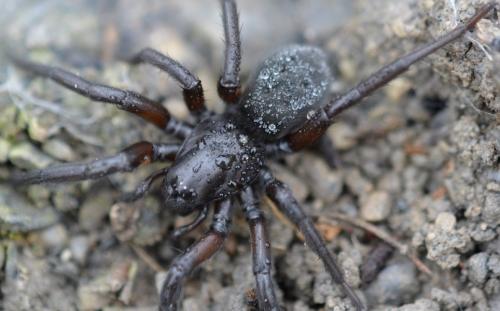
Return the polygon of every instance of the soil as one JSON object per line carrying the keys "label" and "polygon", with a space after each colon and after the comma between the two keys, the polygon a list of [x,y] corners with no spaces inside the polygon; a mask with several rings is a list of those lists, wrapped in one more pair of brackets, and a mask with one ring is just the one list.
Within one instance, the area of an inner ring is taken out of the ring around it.
{"label": "soil", "polygon": [[[500,310],[500,51],[500,20],[496,14],[480,22],[474,32],[425,59],[358,106],[342,114],[327,133],[336,146],[340,165],[334,170],[314,151],[302,151],[270,165],[275,175],[288,184],[313,219],[344,270],[347,280],[372,310]],[[45,79],[37,79],[13,67],[1,53],[0,68],[0,310],[157,310],[159,285],[172,259],[204,233],[209,222],[175,242],[167,234],[193,217],[175,216],[163,207],[156,191],[134,204],[119,203],[120,193],[133,190],[148,174],[166,164],[156,164],[95,181],[14,188],[6,181],[14,171],[41,168],[61,162],[80,161],[114,153],[139,140],[166,142],[174,140],[152,126],[109,105],[94,103]],[[122,60],[148,45],[172,56],[202,79],[209,108],[221,113],[225,105],[217,98],[216,83],[222,67],[223,45],[219,3],[215,1],[113,1],[3,0],[0,15],[0,53],[8,49],[31,59],[64,67],[100,83],[136,91],[159,101],[179,118],[190,120],[178,86],[162,72],[149,66],[130,66]],[[265,56],[287,44],[299,43],[319,46],[328,54],[335,79],[330,91],[341,93],[392,59],[442,34],[474,13],[485,1],[385,0],[377,1],[319,0],[239,1],[243,46],[242,78],[244,83]],[[302,237],[265,199],[263,204],[271,231],[274,278],[278,296],[287,310],[352,310],[350,303],[330,279],[317,257],[305,247]],[[225,248],[200,268],[185,282],[183,310],[252,310],[253,279],[248,231],[242,212],[237,212]],[[380,261],[373,250],[380,246],[380,232],[395,249]],[[370,264],[374,265],[371,279],[365,279],[363,271]]]}

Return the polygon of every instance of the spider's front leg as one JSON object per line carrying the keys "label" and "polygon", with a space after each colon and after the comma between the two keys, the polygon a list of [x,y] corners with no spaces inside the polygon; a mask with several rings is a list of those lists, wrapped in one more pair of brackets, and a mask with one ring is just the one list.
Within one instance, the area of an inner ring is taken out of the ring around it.
{"label": "spider's front leg", "polygon": [[237,8],[234,0],[221,0],[224,32],[225,48],[224,70],[219,80],[218,87],[218,94],[226,103],[234,103],[239,100],[241,93],[241,88],[239,75],[241,59],[241,48],[240,33]]}
{"label": "spider's front leg", "polygon": [[128,61],[133,64],[147,63],[156,67],[166,72],[179,83],[183,90],[183,95],[186,106],[190,111],[196,115],[198,115],[205,111],[206,111],[204,93],[202,84],[198,77],[197,77],[175,60],[151,48],[147,48],[140,51]]}
{"label": "spider's front leg", "polygon": [[232,210],[232,204],[230,200],[226,200],[216,204],[213,220],[210,230],[198,241],[193,245],[183,254],[175,258],[169,269],[161,290],[160,303],[159,311],[173,311],[177,310],[178,301],[181,295],[182,287],[184,280],[195,268],[215,254],[221,247],[230,229]]}
{"label": "spider's front leg", "polygon": [[180,147],[178,144],[154,144],[144,141],[132,145],[124,149],[119,153],[115,155],[101,158],[90,162],[82,163],[68,163],[52,166],[44,169],[15,174],[11,179],[12,184],[22,184],[53,183],[84,180],[100,178],[118,172],[127,172],[132,170],[143,164],[147,164],[154,161],[174,160],[176,154]]}
{"label": "spider's front leg", "polygon": [[261,180],[268,196],[276,205],[299,229],[304,236],[307,245],[312,251],[316,253],[323,262],[325,267],[335,282],[341,286],[344,293],[350,298],[357,311],[366,310],[364,305],[354,291],[346,281],[340,268],[333,256],[327,248],[323,239],[314,226],[313,222],[304,212],[288,187],[280,181],[275,179],[270,172],[266,170],[261,175]]}
{"label": "spider's front leg", "polygon": [[87,80],[77,75],[60,68],[41,64],[20,58],[11,53],[9,55],[15,65],[34,74],[48,78],[70,90],[90,99],[106,103],[110,103],[116,105],[119,109],[124,110],[138,116],[151,123],[168,133],[173,135],[182,140],[186,138],[190,133],[192,129],[190,125],[172,117],[167,109],[152,100],[134,92],[98,84]]}
{"label": "spider's front leg", "polygon": [[259,310],[264,311],[280,311],[280,307],[275,294],[271,271],[271,263],[270,242],[266,227],[265,217],[259,207],[259,202],[252,191],[251,187],[246,187],[241,193],[241,198],[243,209],[245,213],[246,219],[249,225],[251,234],[251,244],[253,264],[253,272],[255,277]]}

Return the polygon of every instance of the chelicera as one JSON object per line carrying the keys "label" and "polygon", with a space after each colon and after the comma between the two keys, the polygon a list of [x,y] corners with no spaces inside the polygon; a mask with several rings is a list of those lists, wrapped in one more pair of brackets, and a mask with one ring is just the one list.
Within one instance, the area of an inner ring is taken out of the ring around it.
{"label": "chelicera", "polygon": [[[202,85],[199,79],[176,61],[152,49],[145,49],[130,59],[133,64],[148,63],[166,72],[181,85],[186,105],[197,121],[196,126],[173,118],[165,108],[149,99],[135,93],[93,83],[62,69],[36,63],[12,56],[16,65],[35,74],[49,78],[69,89],[97,101],[113,104],[155,125],[166,133],[177,137],[181,143],[171,144],[139,142],[114,155],[85,163],[72,163],[55,166],[14,176],[13,183],[32,183],[63,182],[98,178],[117,172],[130,171],[142,164],[157,161],[172,160],[172,166],[153,173],[134,192],[126,196],[128,200],[136,200],[145,195],[154,181],[160,179],[164,206],[181,215],[197,212],[200,214],[192,224],[179,228],[173,235],[179,236],[199,225],[206,217],[209,206],[214,205],[214,217],[211,227],[200,240],[173,261],[161,290],[160,310],[176,310],[184,280],[194,269],[220,249],[229,231],[234,206],[238,204],[243,210],[251,230],[251,246],[258,304],[260,310],[279,310],[280,306],[275,294],[271,273],[270,241],[266,231],[265,218],[259,206],[259,196],[266,194],[303,234],[307,244],[319,257],[332,278],[350,299],[356,310],[364,310],[365,306],[354,290],[346,282],[342,272],[320,235],[287,186],[275,178],[266,166],[265,162],[300,150],[318,141],[337,115],[396,77],[414,63],[466,33],[494,7],[493,3],[485,5],[472,18],[441,37],[388,64],[342,95],[332,98],[328,91],[332,78],[325,55],[319,48],[299,45],[287,47],[273,54],[263,62],[244,92],[240,86],[239,73],[241,56],[237,8],[234,0],[222,0],[222,5],[225,42],[226,46],[224,69],[218,84],[219,95],[227,105],[226,112],[218,115],[206,109]],[[327,150],[332,148],[323,140]]]}

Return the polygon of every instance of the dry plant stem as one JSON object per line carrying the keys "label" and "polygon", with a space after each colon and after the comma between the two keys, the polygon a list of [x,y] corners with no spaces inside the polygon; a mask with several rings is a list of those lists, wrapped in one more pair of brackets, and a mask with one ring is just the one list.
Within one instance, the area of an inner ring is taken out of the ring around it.
{"label": "dry plant stem", "polygon": [[408,246],[400,242],[381,229],[380,229],[374,225],[359,219],[349,216],[345,214],[337,213],[329,213],[326,215],[322,215],[321,218],[326,222],[332,222],[331,218],[332,219],[339,221],[345,222],[349,224],[369,232],[393,247],[399,251],[402,254],[408,257],[415,265],[420,271],[432,277],[432,272],[417,256],[410,252]]}
{"label": "dry plant stem", "polygon": [[166,270],[150,255],[141,247],[133,244],[129,244],[133,251],[137,254],[139,258],[145,262],[147,266],[151,268],[153,271],[158,272],[165,272]]}

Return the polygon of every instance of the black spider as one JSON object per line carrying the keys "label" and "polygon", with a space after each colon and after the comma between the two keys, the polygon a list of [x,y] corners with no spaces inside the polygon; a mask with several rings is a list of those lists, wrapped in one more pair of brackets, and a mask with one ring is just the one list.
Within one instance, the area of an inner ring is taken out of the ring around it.
{"label": "black spider", "polygon": [[[238,199],[244,211],[251,230],[251,244],[258,305],[261,310],[280,310],[273,286],[269,237],[266,232],[264,216],[259,207],[259,195],[265,193],[276,205],[302,232],[308,245],[320,258],[334,281],[340,285],[357,310],[365,310],[364,305],[350,286],[346,283],[341,270],[310,219],[301,208],[288,187],[273,177],[263,161],[300,150],[318,140],[340,112],[350,107],[403,72],[412,64],[459,37],[469,30],[494,7],[493,3],[485,5],[470,20],[443,36],[390,63],[344,94],[335,98],[329,98],[328,87],[332,79],[325,55],[320,49],[309,46],[290,46],[274,54],[263,62],[243,94],[240,87],[239,74],[241,56],[237,8],[234,0],[222,0],[223,20],[226,46],[224,70],[218,85],[219,96],[229,105],[221,116],[205,110],[203,90],[200,80],[174,60],[152,49],[143,50],[130,60],[133,64],[148,63],[165,71],[181,84],[186,105],[199,123],[194,126],[173,118],[165,108],[139,94],[93,83],[61,69],[13,57],[15,64],[35,74],[47,77],[76,92],[97,101],[115,104],[119,108],[135,114],[181,140],[182,144],[170,144],[139,142],[125,149],[116,155],[81,164],[65,164],[14,176],[14,183],[63,182],[97,178],[121,171],[130,171],[142,164],[154,161],[173,160],[173,166],[151,174],[128,199],[134,200],[142,197],[156,179],[163,178],[161,189],[164,199],[164,206],[183,216],[198,210],[199,215],[195,221],[174,233],[178,236],[194,228],[205,219],[209,205],[215,201],[214,219],[209,231],[183,254],[177,257],[171,265],[161,291],[160,310],[175,310],[180,296],[183,280],[193,269],[212,256],[222,245],[229,230],[234,199]],[[327,150],[332,148],[323,140]]]}

